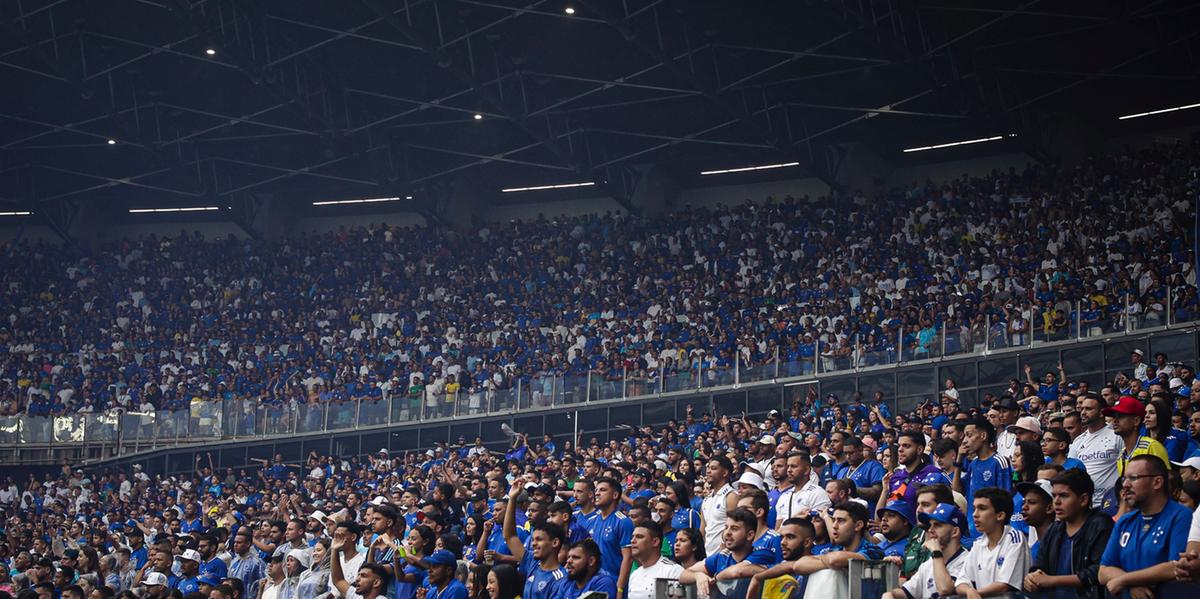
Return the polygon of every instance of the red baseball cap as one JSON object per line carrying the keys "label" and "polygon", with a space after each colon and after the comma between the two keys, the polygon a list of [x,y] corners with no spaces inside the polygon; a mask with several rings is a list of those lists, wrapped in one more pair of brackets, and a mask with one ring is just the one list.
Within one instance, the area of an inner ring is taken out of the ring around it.
{"label": "red baseball cap", "polygon": [[1132,396],[1121,396],[1115,405],[1111,407],[1103,409],[1102,412],[1104,416],[1114,416],[1125,415],[1144,416],[1145,410],[1144,404]]}

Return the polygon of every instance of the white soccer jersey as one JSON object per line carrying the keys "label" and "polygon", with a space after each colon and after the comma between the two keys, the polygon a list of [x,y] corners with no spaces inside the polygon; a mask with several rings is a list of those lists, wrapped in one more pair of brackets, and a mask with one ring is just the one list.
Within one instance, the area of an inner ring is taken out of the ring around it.
{"label": "white soccer jersey", "polygon": [[1024,534],[1006,525],[1000,540],[994,548],[989,548],[987,538],[982,536],[977,540],[967,556],[960,577],[956,580],[956,584],[972,584],[977,590],[995,582],[1000,582],[1018,590],[1022,589],[1024,576],[1028,572],[1031,559],[1030,551]]}
{"label": "white soccer jersey", "polygon": [[[933,559],[927,559],[921,565],[916,573],[901,586],[911,599],[935,599],[939,597],[933,571]],[[969,552],[963,548],[958,553],[950,558],[946,564],[947,570],[953,580],[957,583],[967,560]]]}

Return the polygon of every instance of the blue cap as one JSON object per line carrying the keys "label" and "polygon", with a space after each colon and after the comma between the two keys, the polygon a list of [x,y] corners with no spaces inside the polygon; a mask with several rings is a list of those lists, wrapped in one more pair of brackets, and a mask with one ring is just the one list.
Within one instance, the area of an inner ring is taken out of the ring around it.
{"label": "blue cap", "polygon": [[968,525],[967,518],[955,504],[940,503],[932,513],[928,514],[922,513],[918,514],[918,518],[921,524],[928,526],[932,520],[933,521],[954,525],[964,531],[968,531]]}
{"label": "blue cap", "polygon": [[427,564],[432,565],[457,566],[457,560],[453,554],[447,550],[443,549],[434,551],[432,554],[424,559]]}
{"label": "blue cap", "polygon": [[207,585],[212,586],[219,586],[221,583],[221,579],[213,573],[208,573],[203,575],[198,578],[198,583]]}
{"label": "blue cap", "polygon": [[913,515],[914,510],[908,502],[903,500],[889,500],[885,506],[877,510],[876,516],[881,517],[883,512],[887,511],[891,511],[898,514],[907,521],[910,525],[914,523]]}

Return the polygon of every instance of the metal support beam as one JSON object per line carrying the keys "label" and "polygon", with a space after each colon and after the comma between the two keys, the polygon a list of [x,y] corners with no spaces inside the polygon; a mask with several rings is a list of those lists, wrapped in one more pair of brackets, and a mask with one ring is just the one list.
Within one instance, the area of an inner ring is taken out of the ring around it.
{"label": "metal support beam", "polygon": [[558,165],[507,158],[504,153],[487,155],[463,151],[447,149],[412,143],[405,143],[404,147],[446,154],[480,159],[486,162],[495,161],[547,169],[573,172],[573,168]]}
{"label": "metal support beam", "polygon": [[638,213],[627,190],[610,182],[574,155],[570,149],[561,145],[553,135],[539,126],[535,126],[524,111],[489,89],[478,75],[458,64],[451,55],[447,53],[445,45],[438,45],[427,39],[423,33],[397,19],[376,0],[361,0],[361,2],[381,17],[408,41],[423,48],[431,61],[440,66],[460,81],[470,86],[480,98],[493,108],[494,113],[502,115],[558,158],[581,177],[595,183],[626,209],[633,213]]}
{"label": "metal support beam", "polygon": [[[658,62],[671,73],[702,94],[704,98],[730,116],[745,129],[774,148],[790,161],[798,162],[802,169],[810,175],[818,178],[835,189],[837,184],[826,166],[815,162],[802,152],[797,152],[793,146],[780,141],[776,135],[762,127],[741,107],[721,96],[719,87],[710,85],[700,79],[693,73],[680,67],[655,44],[651,43],[632,29],[629,22],[609,13],[609,7],[593,0],[580,0],[592,11],[603,16],[614,29],[618,31],[625,40]],[[821,46],[809,50],[817,51]],[[723,127],[722,125],[710,130]]]}
{"label": "metal support beam", "polygon": [[[121,132],[110,137],[129,141],[137,140],[136,146],[145,150],[157,165],[166,165],[158,171],[170,174],[181,187],[190,188],[182,191],[166,187],[162,190],[199,196],[204,194],[204,182],[184,168],[174,154],[162,151],[144,136],[144,130],[125,119],[127,110],[121,110],[114,102],[110,95],[101,93],[97,94],[88,89],[83,79],[84,65],[69,65],[47,54],[40,45],[28,37],[23,29],[6,17],[0,14],[0,28],[7,32],[10,37],[22,43],[35,61],[45,66],[70,84],[79,98],[96,99],[103,103],[109,119],[115,124],[114,130]],[[95,188],[83,189],[65,195],[75,195]],[[122,181],[110,182],[111,185],[126,183]]]}

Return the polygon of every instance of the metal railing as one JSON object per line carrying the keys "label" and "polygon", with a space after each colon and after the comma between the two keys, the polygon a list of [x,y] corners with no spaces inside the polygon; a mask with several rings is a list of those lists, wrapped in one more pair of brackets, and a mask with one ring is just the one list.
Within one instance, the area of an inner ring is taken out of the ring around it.
{"label": "metal railing", "polygon": [[[1040,347],[1058,347],[1195,326],[1200,320],[1194,289],[1188,287],[1185,300],[1175,301],[1176,294],[1168,290],[1161,301],[1152,301],[1146,306],[1129,294],[1117,305],[1073,304],[1030,303],[1006,306],[1002,315],[982,317],[971,323],[929,323],[924,327],[884,326],[892,332],[882,338],[804,339],[783,349],[775,345],[765,358],[751,359],[752,352],[742,347],[732,356],[689,355],[679,361],[665,357],[656,369],[630,369],[623,364],[570,374],[539,373],[516,381],[506,389],[489,385],[451,393],[427,390],[415,395],[395,393],[380,399],[361,398],[338,402],[304,401],[266,402],[256,399],[193,401],[186,409],[154,412],[115,411],[57,416],[0,416],[0,445],[88,445],[142,450],[227,439],[258,439],[547,409],[607,401],[701,392],[711,393],[779,382],[793,384],[848,373],[882,371],[897,365],[935,364],[943,360],[973,356],[1002,356]],[[1153,292],[1142,297],[1155,300]]]}

